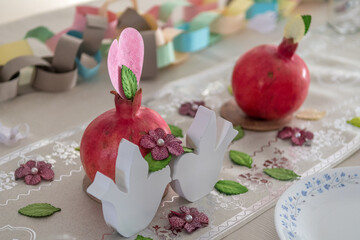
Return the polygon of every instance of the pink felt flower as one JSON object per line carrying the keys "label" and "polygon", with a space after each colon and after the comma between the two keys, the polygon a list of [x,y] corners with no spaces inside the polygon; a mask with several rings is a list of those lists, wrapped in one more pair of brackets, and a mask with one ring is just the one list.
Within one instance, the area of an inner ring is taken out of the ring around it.
{"label": "pink felt flower", "polygon": [[175,137],[174,135],[170,134],[166,134],[164,130],[160,128],[158,128],[154,130],[150,130],[148,134],[144,135],[140,140],[139,145],[144,148],[149,149],[151,149],[151,153],[154,160],[163,160],[167,158],[168,158],[169,154],[170,153],[176,156],[180,156],[184,151],[181,145],[182,141],[176,138]]}
{"label": "pink felt flower", "polygon": [[281,139],[291,139],[292,143],[295,145],[302,146],[305,142],[305,145],[310,145],[311,141],[312,140],[314,136],[313,133],[304,129],[302,130],[298,128],[284,127],[283,129],[279,131],[277,137]]}
{"label": "pink felt flower", "polygon": [[199,106],[203,106],[206,107],[204,101],[194,101],[192,102],[186,102],[181,105],[179,109],[179,114],[183,115],[192,116],[190,117],[195,117],[196,114],[199,107]]}
{"label": "pink felt flower", "polygon": [[144,53],[144,45],[142,37],[136,29],[132,28],[125,28],[121,33],[119,40],[114,40],[111,45],[109,49],[107,63],[109,76],[113,86],[122,98],[126,99],[123,89],[122,85],[121,70],[123,65],[129,68],[135,74],[138,85],[140,80],[143,65]]}
{"label": "pink felt flower", "polygon": [[199,228],[204,227],[208,225],[209,221],[208,217],[203,213],[198,211],[196,208],[190,208],[183,206],[181,207],[180,208],[181,213],[173,211],[168,215],[168,219],[172,230],[180,229],[180,231],[183,227],[186,231],[190,233],[194,231]]}
{"label": "pink felt flower", "polygon": [[35,185],[41,182],[42,179],[49,181],[54,179],[54,173],[51,167],[52,165],[43,161],[39,161],[37,162],[33,160],[28,160],[25,164],[21,164],[21,165],[15,172],[15,177],[16,179],[20,179],[24,178],[25,183],[29,185]]}

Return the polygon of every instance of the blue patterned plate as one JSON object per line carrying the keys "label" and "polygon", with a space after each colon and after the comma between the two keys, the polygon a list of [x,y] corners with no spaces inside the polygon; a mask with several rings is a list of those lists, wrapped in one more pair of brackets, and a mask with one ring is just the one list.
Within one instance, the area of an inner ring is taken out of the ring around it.
{"label": "blue patterned plate", "polygon": [[297,182],[284,192],[276,204],[275,213],[275,223],[277,232],[281,240],[335,240],[342,239],[351,240],[360,239],[360,167],[349,167],[345,168],[338,168],[329,170],[309,176]]}

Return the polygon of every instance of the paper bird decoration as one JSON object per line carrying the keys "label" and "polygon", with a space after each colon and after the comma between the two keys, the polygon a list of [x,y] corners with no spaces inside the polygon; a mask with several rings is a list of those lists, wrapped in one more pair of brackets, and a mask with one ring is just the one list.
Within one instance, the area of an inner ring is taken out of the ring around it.
{"label": "paper bird decoration", "polygon": [[207,195],[213,188],[218,179],[221,170],[226,149],[236,135],[238,133],[233,128],[232,124],[220,117],[216,118],[215,112],[212,111],[200,105],[194,120],[187,133],[186,139],[188,147],[196,149],[194,153],[190,153],[183,155],[177,160],[171,162],[170,166],[172,170],[172,180],[171,185],[174,191],[178,193],[182,197],[191,202],[194,202]]}
{"label": "paper bird decoration", "polygon": [[106,223],[112,226],[117,232],[126,237],[130,237],[148,226],[155,215],[160,203],[167,184],[171,181],[170,174],[170,170],[169,166],[157,172],[149,173],[148,164],[143,158],[139,150],[138,146],[124,139],[120,143],[118,151],[118,155],[116,165],[116,185],[111,179],[97,171],[94,181],[86,191],[98,199],[102,202],[103,213]]}

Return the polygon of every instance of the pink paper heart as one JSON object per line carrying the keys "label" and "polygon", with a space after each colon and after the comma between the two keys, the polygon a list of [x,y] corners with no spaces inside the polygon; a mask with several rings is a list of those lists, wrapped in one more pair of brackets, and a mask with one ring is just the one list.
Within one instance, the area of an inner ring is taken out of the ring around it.
{"label": "pink paper heart", "polygon": [[122,65],[124,65],[132,70],[136,77],[138,85],[140,80],[143,64],[144,54],[144,45],[142,37],[136,29],[132,28],[127,28],[122,31],[118,41],[115,39],[112,43],[109,49],[107,63],[109,76],[111,80],[112,84],[117,92],[119,93],[122,98],[126,98],[122,87],[121,78],[121,71]]}

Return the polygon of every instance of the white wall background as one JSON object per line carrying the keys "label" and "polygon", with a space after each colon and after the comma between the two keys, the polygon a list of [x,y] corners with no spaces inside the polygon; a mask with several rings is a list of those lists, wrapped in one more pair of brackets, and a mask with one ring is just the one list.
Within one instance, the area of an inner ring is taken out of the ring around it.
{"label": "white wall background", "polygon": [[88,2],[92,0],[0,0],[0,24],[9,22],[17,20],[34,15],[59,9]]}

